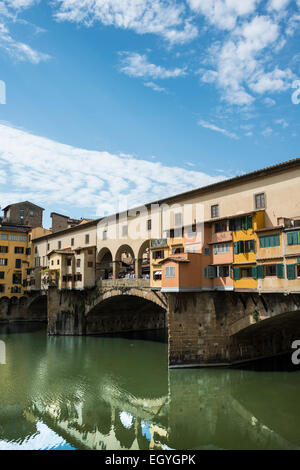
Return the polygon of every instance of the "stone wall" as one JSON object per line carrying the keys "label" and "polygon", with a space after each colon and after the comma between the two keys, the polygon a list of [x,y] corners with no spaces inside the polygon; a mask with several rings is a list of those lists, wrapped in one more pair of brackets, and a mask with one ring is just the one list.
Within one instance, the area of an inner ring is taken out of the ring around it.
{"label": "stone wall", "polygon": [[38,321],[47,322],[47,296],[43,296],[37,295],[33,295],[33,296],[17,298],[10,298],[12,299],[4,298],[0,298],[0,322],[3,323],[17,321],[29,321],[33,322]]}
{"label": "stone wall", "polygon": [[287,296],[280,294],[270,294],[260,295],[252,293],[214,292],[168,294],[168,306],[169,362],[170,366],[190,365],[225,365],[230,363],[281,354],[290,351],[292,341],[300,338],[300,294]]}

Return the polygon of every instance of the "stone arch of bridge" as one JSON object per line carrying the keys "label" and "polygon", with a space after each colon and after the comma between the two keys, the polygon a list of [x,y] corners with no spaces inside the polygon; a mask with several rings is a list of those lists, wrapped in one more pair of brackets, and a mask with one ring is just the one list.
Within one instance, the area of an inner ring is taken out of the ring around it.
{"label": "stone arch of bridge", "polygon": [[115,288],[107,291],[98,296],[85,311],[85,324],[86,334],[103,334],[136,331],[166,329],[167,320],[167,305],[163,297],[152,292],[134,288],[128,289],[119,289]]}

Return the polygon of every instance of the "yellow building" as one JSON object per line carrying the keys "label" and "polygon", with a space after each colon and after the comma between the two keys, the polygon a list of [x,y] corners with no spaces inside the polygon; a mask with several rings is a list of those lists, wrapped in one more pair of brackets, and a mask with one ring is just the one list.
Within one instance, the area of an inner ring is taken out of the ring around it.
{"label": "yellow building", "polygon": [[0,226],[0,297],[5,297],[10,298],[15,296],[18,298],[24,295],[26,291],[25,280],[29,269],[32,264],[33,255],[31,246],[30,229],[29,227],[7,226]]}
{"label": "yellow building", "polygon": [[265,222],[264,211],[262,210],[241,215],[241,216],[229,219],[229,229],[232,233],[234,246],[233,269],[234,289],[239,291],[257,290],[257,277],[256,256],[258,239],[255,231],[264,228]]}
{"label": "yellow building", "polygon": [[82,289],[94,287],[95,283],[96,261],[96,246],[89,246],[87,247],[80,247],[73,250],[70,248],[59,250],[54,250],[47,255],[48,267],[44,268],[40,271],[41,279],[41,290],[47,290],[49,286],[54,286],[61,290],[62,289]]}

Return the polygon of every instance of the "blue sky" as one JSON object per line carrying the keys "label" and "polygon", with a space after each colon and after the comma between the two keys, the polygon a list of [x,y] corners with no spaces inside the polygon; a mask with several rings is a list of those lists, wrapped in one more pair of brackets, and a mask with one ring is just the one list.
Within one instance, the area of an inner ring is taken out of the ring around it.
{"label": "blue sky", "polygon": [[0,3],[0,79],[6,83],[6,104],[0,104],[0,205],[26,199],[42,205],[48,213],[53,209],[75,217],[94,217],[116,210],[117,200],[132,206],[299,156],[299,105],[292,103],[295,83],[300,77],[299,25],[300,21],[300,0],[108,0],[55,0],[49,1],[21,0],[5,0]]}

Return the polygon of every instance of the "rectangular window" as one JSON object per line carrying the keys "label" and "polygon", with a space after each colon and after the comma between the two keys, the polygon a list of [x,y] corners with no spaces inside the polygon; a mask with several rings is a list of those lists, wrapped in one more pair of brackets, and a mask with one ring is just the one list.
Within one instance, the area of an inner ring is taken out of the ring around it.
{"label": "rectangular window", "polygon": [[19,241],[23,241],[26,242],[26,236],[22,235],[19,236]]}
{"label": "rectangular window", "polygon": [[288,232],[287,235],[287,241],[288,245],[295,245],[300,244],[300,231],[294,231],[292,232]]}
{"label": "rectangular window", "polygon": [[7,266],[8,264],[8,259],[6,258],[0,258],[0,265],[3,266]]}
{"label": "rectangular window", "polygon": [[154,260],[159,259],[163,259],[164,257],[164,250],[158,250],[160,251],[155,251],[152,253],[152,257]]}
{"label": "rectangular window", "polygon": [[272,264],[274,265],[265,265],[264,268],[264,273],[265,277],[272,277],[277,276],[277,271],[276,264]]}
{"label": "rectangular window", "polygon": [[219,205],[212,205],[211,208],[211,218],[215,218],[219,217]]}
{"label": "rectangular window", "polygon": [[88,244],[89,244],[89,234],[86,234],[85,237],[85,243]]}
{"label": "rectangular window", "polygon": [[57,265],[61,264],[60,263],[60,260],[58,258],[57,260]]}
{"label": "rectangular window", "polygon": [[51,250],[50,249],[50,243],[48,243],[47,246],[47,251]]}
{"label": "rectangular window", "polygon": [[0,284],[0,293],[4,293],[5,291],[5,285],[4,284]]}
{"label": "rectangular window", "polygon": [[242,228],[242,219],[240,218],[229,219],[229,231],[240,231]]}
{"label": "rectangular window", "polygon": [[72,266],[72,258],[67,258],[66,263],[67,266]]}
{"label": "rectangular window", "polygon": [[165,278],[174,278],[175,276],[175,267],[166,267],[165,270]]}
{"label": "rectangular window", "polygon": [[32,210],[29,211],[29,216],[32,217],[34,216],[34,211]]}
{"label": "rectangular window", "polygon": [[8,253],[8,246],[0,246],[0,253]]}
{"label": "rectangular window", "polygon": [[82,280],[82,274],[76,274],[75,277],[75,281],[81,282]]}
{"label": "rectangular window", "polygon": [[12,283],[15,284],[19,285],[22,284],[22,274],[20,273],[14,273],[12,277]]}
{"label": "rectangular window", "polygon": [[24,247],[15,247],[14,251],[16,255],[17,254],[24,254]]}
{"label": "rectangular window", "polygon": [[176,248],[172,249],[172,254],[177,254],[184,253],[184,248],[182,247],[178,248]]}
{"label": "rectangular window", "polygon": [[152,220],[150,219],[148,220],[147,221],[147,230],[150,231],[152,227]]}
{"label": "rectangular window", "polygon": [[217,233],[226,232],[227,230],[227,221],[220,221],[222,222],[215,223],[214,230],[215,228],[215,233]]}
{"label": "rectangular window", "polygon": [[58,241],[58,249],[61,249],[61,241]]}
{"label": "rectangular window", "polygon": [[217,269],[217,277],[222,277],[222,278],[231,276],[230,275],[230,267],[228,266],[218,266]]}
{"label": "rectangular window", "polygon": [[253,240],[246,240],[244,243],[245,253],[255,252],[255,241]]}
{"label": "rectangular window", "polygon": [[18,240],[18,236],[16,235],[10,235],[10,240],[13,241],[17,241]]}
{"label": "rectangular window", "polygon": [[74,238],[71,238],[71,246],[74,246]]}
{"label": "rectangular window", "polygon": [[76,266],[79,267],[80,267],[81,263],[81,261],[82,260],[78,259],[76,261]]}
{"label": "rectangular window", "polygon": [[205,256],[209,256],[210,254],[210,248],[206,247],[205,249],[204,247],[204,254]]}
{"label": "rectangular window", "polygon": [[15,262],[16,260],[15,267],[18,269],[22,268],[21,267],[21,259],[16,259]]}
{"label": "rectangular window", "polygon": [[264,209],[265,207],[265,193],[262,193],[255,195],[255,209]]}
{"label": "rectangular window", "polygon": [[3,240],[7,241],[8,239],[8,234],[1,234],[1,235],[0,239]]}
{"label": "rectangular window", "polygon": [[204,269],[204,276],[205,278],[209,278],[210,279],[215,278],[217,273],[215,272],[217,271],[215,266],[209,266],[205,268]]}
{"label": "rectangular window", "polygon": [[252,278],[252,267],[249,267],[245,268],[240,268],[240,272],[241,278]]}
{"label": "rectangular window", "polygon": [[93,267],[93,262],[91,261],[88,262],[88,267],[91,268]]}
{"label": "rectangular window", "polygon": [[4,279],[5,275],[5,272],[4,271],[0,271],[0,279]]}
{"label": "rectangular window", "polygon": [[20,209],[19,214],[20,219],[23,220],[24,218],[24,210],[22,209]]}
{"label": "rectangular window", "polygon": [[272,235],[268,235],[259,237],[259,240],[260,248],[266,248],[280,246],[280,234],[276,234]]}
{"label": "rectangular window", "polygon": [[214,255],[221,254],[229,253],[230,249],[229,243],[222,243],[214,245]]}
{"label": "rectangular window", "polygon": [[26,255],[31,255],[31,248],[26,248]]}

